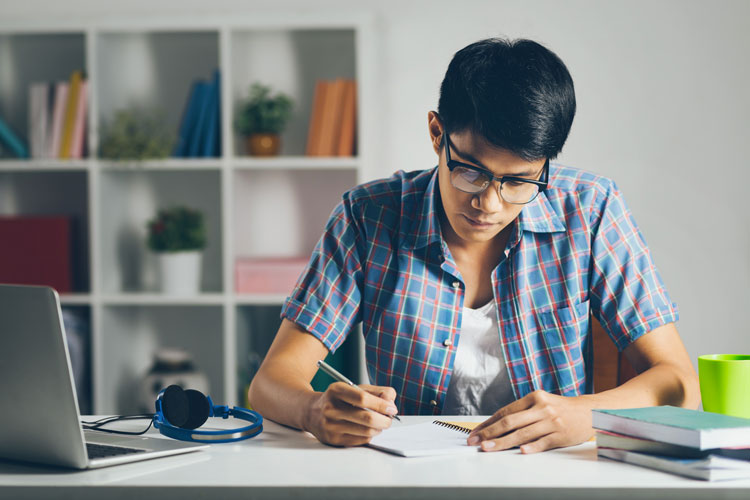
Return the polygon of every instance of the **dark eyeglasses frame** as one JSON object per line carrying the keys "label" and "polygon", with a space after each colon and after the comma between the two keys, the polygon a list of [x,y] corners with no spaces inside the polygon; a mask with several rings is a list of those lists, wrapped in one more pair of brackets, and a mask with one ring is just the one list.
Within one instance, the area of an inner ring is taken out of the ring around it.
{"label": "dark eyeglasses frame", "polygon": [[498,181],[500,184],[498,192],[502,199],[508,203],[513,204],[522,205],[527,204],[534,200],[538,194],[528,202],[518,203],[509,202],[503,198],[501,193],[503,183],[508,181],[528,183],[537,185],[540,193],[547,188],[549,179],[549,159],[546,159],[543,169],[542,176],[542,180],[534,180],[526,178],[514,176],[495,176],[492,172],[480,167],[455,160],[452,159],[450,153],[451,146],[449,136],[446,130],[444,143],[447,167],[451,173],[455,168],[461,167],[476,171],[488,177],[490,180],[484,188],[476,192],[468,192],[455,187],[459,190],[471,194],[481,194],[491,185],[492,181]]}

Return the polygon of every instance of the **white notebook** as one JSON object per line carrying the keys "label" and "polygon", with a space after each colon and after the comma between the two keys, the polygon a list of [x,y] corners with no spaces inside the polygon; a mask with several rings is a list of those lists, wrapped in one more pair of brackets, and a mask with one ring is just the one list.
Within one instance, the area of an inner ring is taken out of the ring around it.
{"label": "white notebook", "polygon": [[470,428],[447,422],[435,421],[409,425],[401,425],[395,424],[370,440],[369,446],[387,452],[406,457],[414,457],[451,454],[470,454],[475,453],[479,450],[479,446],[468,446],[467,439]]}

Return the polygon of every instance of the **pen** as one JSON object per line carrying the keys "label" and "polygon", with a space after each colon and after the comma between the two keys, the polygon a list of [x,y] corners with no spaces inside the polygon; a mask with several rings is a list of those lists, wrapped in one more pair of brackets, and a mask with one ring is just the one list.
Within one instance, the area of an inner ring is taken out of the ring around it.
{"label": "pen", "polygon": [[[317,363],[318,367],[326,373],[338,381],[343,382],[353,387],[359,388],[360,390],[364,390],[360,388],[345,376],[324,361],[320,359]],[[396,415],[390,417],[394,418],[400,422],[400,418]]]}

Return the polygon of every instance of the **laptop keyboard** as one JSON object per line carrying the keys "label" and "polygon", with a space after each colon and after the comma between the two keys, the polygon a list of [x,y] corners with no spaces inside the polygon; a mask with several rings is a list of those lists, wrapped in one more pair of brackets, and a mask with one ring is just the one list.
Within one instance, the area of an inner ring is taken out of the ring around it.
{"label": "laptop keyboard", "polygon": [[89,459],[107,458],[117,456],[126,455],[145,452],[147,450],[117,446],[112,446],[87,442],[86,445]]}

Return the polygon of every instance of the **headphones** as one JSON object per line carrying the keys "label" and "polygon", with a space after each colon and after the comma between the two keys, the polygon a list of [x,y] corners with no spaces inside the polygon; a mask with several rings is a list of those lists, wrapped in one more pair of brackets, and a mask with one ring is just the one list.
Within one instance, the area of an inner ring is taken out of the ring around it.
{"label": "headphones", "polygon": [[[177,440],[211,443],[235,442],[253,437],[262,432],[263,417],[255,411],[237,407],[230,408],[223,405],[214,405],[210,397],[192,389],[184,390],[179,385],[171,385],[159,392],[155,405],[156,412],[153,418],[153,425],[161,434]],[[250,422],[248,426],[227,430],[195,430],[207,421],[208,417],[220,417],[226,419],[230,416]]]}

